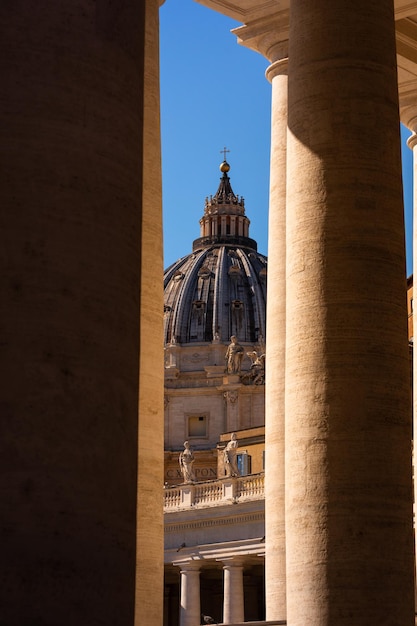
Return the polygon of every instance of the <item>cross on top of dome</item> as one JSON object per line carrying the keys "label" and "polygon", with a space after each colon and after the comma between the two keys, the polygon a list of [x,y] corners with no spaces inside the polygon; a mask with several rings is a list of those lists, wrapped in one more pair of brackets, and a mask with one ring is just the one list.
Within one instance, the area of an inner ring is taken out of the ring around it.
{"label": "cross on top of dome", "polygon": [[223,153],[224,159],[219,168],[223,175],[220,180],[220,183],[217,192],[206,201],[206,213],[208,208],[210,213],[217,210],[222,206],[224,212],[224,205],[231,205],[238,209],[238,213],[244,213],[244,201],[242,197],[235,195],[232,189],[228,175],[227,175],[230,170],[230,166],[226,159],[226,153],[231,151],[225,147],[219,152]]}
{"label": "cross on top of dome", "polygon": [[223,173],[227,173],[230,169],[230,165],[227,163],[226,158],[226,153],[231,151],[225,147],[219,152],[222,153],[223,153],[224,159],[219,168]]}
{"label": "cross on top of dome", "polygon": [[223,153],[224,157],[224,162],[226,162],[226,153],[230,153],[230,150],[225,147],[219,152],[222,153]]}

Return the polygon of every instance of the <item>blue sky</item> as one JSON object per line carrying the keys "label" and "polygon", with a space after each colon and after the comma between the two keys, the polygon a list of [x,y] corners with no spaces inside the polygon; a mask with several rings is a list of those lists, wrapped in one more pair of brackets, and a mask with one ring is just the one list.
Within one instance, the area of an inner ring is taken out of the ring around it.
{"label": "blue sky", "polygon": [[[218,167],[224,156],[220,152],[225,145],[230,151],[226,156],[231,168],[229,175],[234,192],[245,198],[246,213],[251,221],[250,236],[258,242],[258,251],[267,254],[271,87],[264,74],[269,62],[259,54],[237,44],[237,38],[229,31],[241,24],[189,0],[166,0],[160,9],[161,37],[161,110],[164,234],[164,267],[191,252],[192,241],[199,237],[199,220],[203,213],[205,197],[216,192],[221,174]],[[412,152],[405,145],[405,139],[410,133],[402,127],[407,254],[407,274],[412,273]]]}

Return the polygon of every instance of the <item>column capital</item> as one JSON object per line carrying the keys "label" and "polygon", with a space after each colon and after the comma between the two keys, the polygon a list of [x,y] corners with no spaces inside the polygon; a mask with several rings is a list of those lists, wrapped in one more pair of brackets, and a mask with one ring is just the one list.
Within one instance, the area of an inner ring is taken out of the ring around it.
{"label": "column capital", "polygon": [[227,403],[235,404],[238,399],[239,395],[239,391],[236,389],[232,390],[222,392],[225,399]]}
{"label": "column capital", "polygon": [[230,31],[237,36],[238,43],[261,54],[265,57],[272,63],[280,59],[286,58],[288,54],[289,24],[289,10],[286,9],[255,20]]}
{"label": "column capital", "polygon": [[186,561],[174,561],[173,564],[174,566],[179,567],[181,572],[199,572],[201,568],[201,561],[188,560]]}
{"label": "column capital", "polygon": [[288,58],[282,58],[272,63],[268,67],[265,72],[265,76],[268,81],[272,83],[273,78],[279,75],[288,75]]}
{"label": "column capital", "polygon": [[407,142],[407,146],[412,150],[417,146],[417,136],[416,132],[413,131],[413,134],[408,138]]}
{"label": "column capital", "polygon": [[400,116],[401,122],[410,130],[417,133],[417,90],[414,86],[405,90],[404,86],[399,88],[399,94]]}

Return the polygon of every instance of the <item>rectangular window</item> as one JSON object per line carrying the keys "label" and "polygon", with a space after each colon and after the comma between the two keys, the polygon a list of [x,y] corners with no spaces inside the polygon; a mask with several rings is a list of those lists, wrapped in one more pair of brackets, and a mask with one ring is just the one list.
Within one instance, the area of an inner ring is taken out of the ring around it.
{"label": "rectangular window", "polygon": [[239,472],[242,477],[251,473],[251,457],[247,452],[237,453],[237,463]]}
{"label": "rectangular window", "polygon": [[190,416],[188,419],[188,437],[207,437],[207,417],[204,415],[200,415],[198,416]]}

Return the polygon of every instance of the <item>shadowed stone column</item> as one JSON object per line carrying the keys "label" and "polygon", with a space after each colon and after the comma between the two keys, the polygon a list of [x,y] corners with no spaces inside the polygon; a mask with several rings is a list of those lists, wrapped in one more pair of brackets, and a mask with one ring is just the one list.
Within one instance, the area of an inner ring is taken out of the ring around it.
{"label": "shadowed stone column", "polygon": [[200,622],[201,611],[200,604],[200,564],[191,562],[180,565],[181,569],[180,573],[181,577],[180,586],[180,626],[197,626]]}
{"label": "shadowed stone column", "polygon": [[142,626],[145,614],[147,626],[160,626],[163,620],[163,523],[162,492],[164,480],[163,470],[164,410],[163,325],[163,258],[160,105],[159,64],[159,6],[163,3],[158,0],[146,0],[145,59],[144,129],[141,256],[143,260],[141,276],[140,302],[141,306],[140,329],[139,408],[140,423],[138,441],[139,445],[137,552],[135,625]]}
{"label": "shadowed stone column", "polygon": [[287,227],[286,454],[287,618],[290,626],[328,626],[384,624],[414,625],[412,518],[409,389],[406,318],[404,238],[393,9],[392,0],[292,0],[290,17]]}
{"label": "shadowed stone column", "polygon": [[[134,618],[139,379],[139,316],[153,314],[141,293],[141,240],[145,238],[142,205],[144,4],[138,0],[56,2],[23,0],[17,3],[0,3],[1,136],[0,150],[2,257],[2,319],[0,358],[2,363],[1,424],[1,523],[3,576],[0,593],[1,621],[9,626],[36,624],[132,626]],[[163,602],[154,594],[155,566],[141,571],[141,584],[148,589],[153,603]],[[140,510],[154,509],[155,493],[143,493]],[[151,354],[146,368],[161,367]],[[154,467],[140,468],[151,474]]]}
{"label": "shadowed stone column", "polygon": [[224,594],[223,617],[223,624],[229,624],[244,622],[244,600],[243,577],[243,562],[240,558],[231,558],[223,561],[224,579]]}

